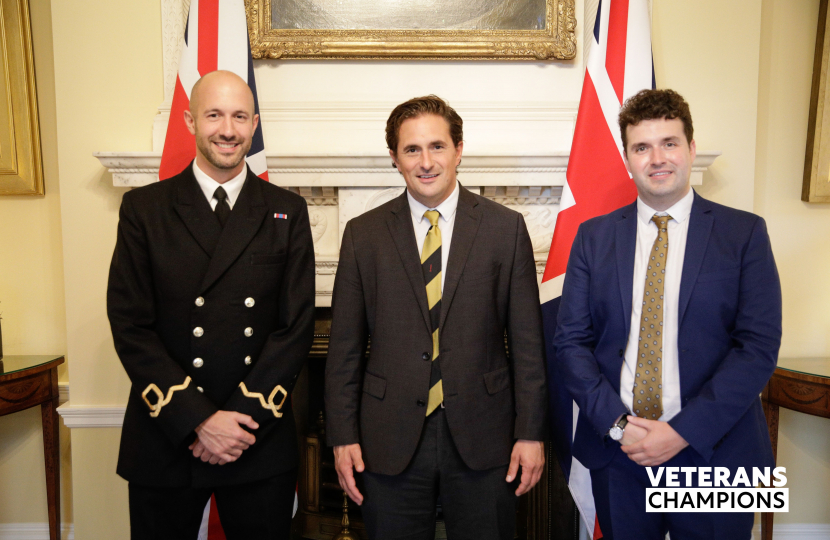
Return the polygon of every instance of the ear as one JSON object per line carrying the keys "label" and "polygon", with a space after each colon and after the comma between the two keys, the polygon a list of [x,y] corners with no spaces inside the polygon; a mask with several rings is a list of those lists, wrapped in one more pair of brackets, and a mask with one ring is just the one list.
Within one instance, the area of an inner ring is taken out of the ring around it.
{"label": "ear", "polygon": [[696,156],[696,144],[694,140],[692,140],[689,145],[690,149],[691,160],[693,163]]}
{"label": "ear", "polygon": [[188,130],[191,134],[195,135],[196,132],[195,127],[195,120],[191,113],[189,109],[184,109],[184,120]]}
{"label": "ear", "polygon": [[400,167],[396,158],[396,154],[394,151],[390,149],[389,154],[392,160],[394,166],[400,173]]}
{"label": "ear", "polygon": [[457,167],[460,166],[463,149],[463,145],[464,145],[463,141],[460,141],[456,147],[456,150],[457,154],[455,166]]}
{"label": "ear", "polygon": [[258,126],[259,120],[259,115],[254,113],[253,120],[252,132],[255,132]]}

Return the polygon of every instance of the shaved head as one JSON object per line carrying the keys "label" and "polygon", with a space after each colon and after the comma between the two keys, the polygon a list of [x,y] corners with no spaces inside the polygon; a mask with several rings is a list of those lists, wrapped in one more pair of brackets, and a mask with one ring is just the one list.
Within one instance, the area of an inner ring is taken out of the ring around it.
{"label": "shaved head", "polygon": [[253,94],[247,83],[235,73],[228,71],[214,71],[205,75],[196,82],[191,91],[189,110],[184,110],[184,119],[188,129],[195,136],[196,146],[196,165],[217,182],[224,183],[242,172],[245,167],[245,157],[250,149],[258,123]]}
{"label": "shaved head", "polygon": [[230,71],[218,70],[209,73],[200,78],[192,87],[189,107],[191,114],[195,115],[198,111],[198,107],[204,93],[213,89],[217,86],[226,85],[230,87],[234,86],[246,94],[250,101],[250,114],[254,115],[254,98],[249,86],[241,77]]}

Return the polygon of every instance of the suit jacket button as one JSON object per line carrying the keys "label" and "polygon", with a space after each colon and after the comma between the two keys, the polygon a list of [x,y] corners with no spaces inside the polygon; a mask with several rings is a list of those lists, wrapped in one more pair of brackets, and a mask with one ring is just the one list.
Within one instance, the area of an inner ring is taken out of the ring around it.
{"label": "suit jacket button", "polygon": [[203,393],[204,391],[202,387],[197,386],[197,388],[196,388],[198,392]]}
{"label": "suit jacket button", "polygon": [[417,400],[416,404],[421,407],[425,406],[426,404],[424,400]]}
{"label": "suit jacket button", "polygon": [[247,337],[251,337],[253,334],[253,330],[251,327],[247,327],[244,331],[244,335]]}
{"label": "suit jacket button", "polygon": [[250,356],[246,356],[244,360],[245,365],[251,365],[252,361],[252,357]]}
{"label": "suit jacket button", "polygon": [[204,333],[204,331],[202,327],[195,327],[193,331],[193,335],[196,337],[202,337]]}
{"label": "suit jacket button", "polygon": [[205,302],[204,298],[200,296],[195,300],[195,304],[198,308],[199,307],[203,306]]}
{"label": "suit jacket button", "polygon": [[624,355],[624,350],[622,349],[620,349],[618,354],[619,354],[620,357],[623,357]]}
{"label": "suit jacket button", "polygon": [[202,358],[195,358],[192,363],[195,368],[201,368],[204,364],[204,362]]}
{"label": "suit jacket button", "polygon": [[431,358],[431,353],[427,352],[424,352],[422,355],[422,359],[426,361],[430,360]]}
{"label": "suit jacket button", "polygon": [[244,303],[246,307],[250,308],[254,306],[255,305],[255,301],[253,298],[249,297],[245,299]]}

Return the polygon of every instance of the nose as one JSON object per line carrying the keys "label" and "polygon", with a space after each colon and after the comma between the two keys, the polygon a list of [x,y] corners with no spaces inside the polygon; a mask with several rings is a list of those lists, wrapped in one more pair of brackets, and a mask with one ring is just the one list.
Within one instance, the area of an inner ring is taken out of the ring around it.
{"label": "nose", "polygon": [[660,146],[656,146],[652,154],[652,161],[651,159],[653,165],[663,165],[666,161],[666,153],[664,149]]}
{"label": "nose", "polygon": [[429,151],[425,151],[421,153],[421,162],[420,164],[423,170],[427,171],[431,169],[433,162]]}
{"label": "nose", "polygon": [[233,123],[233,118],[229,116],[225,116],[222,120],[220,126],[219,133],[223,136],[230,138],[233,138],[234,134]]}

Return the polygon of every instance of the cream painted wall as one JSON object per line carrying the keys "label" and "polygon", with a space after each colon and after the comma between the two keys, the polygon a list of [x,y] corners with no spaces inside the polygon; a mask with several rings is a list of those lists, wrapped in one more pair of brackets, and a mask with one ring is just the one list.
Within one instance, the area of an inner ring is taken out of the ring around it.
{"label": "cream painted wall", "polygon": [[[66,350],[66,342],[60,197],[58,173],[50,0],[31,0],[31,25],[33,40],[45,185],[45,197],[0,196],[0,274],[0,311],[2,315],[3,347],[5,354],[63,354]],[[42,435],[39,407],[0,418],[0,523],[47,522]],[[71,487],[71,468],[69,464],[69,432],[62,427],[62,516],[64,522],[72,522]],[[62,381],[66,379],[66,370],[63,366],[60,371]]]}
{"label": "cream painted wall", "polygon": [[[756,173],[754,210],[766,219],[782,283],[784,315],[781,357],[830,356],[830,283],[827,271],[830,261],[827,239],[830,232],[830,204],[805,203],[800,200],[806,141],[818,8],[816,0],[763,0],[761,33]],[[781,409],[780,421],[778,464],[787,467],[790,491],[790,513],[775,517],[778,523],[830,523],[830,506],[826,503],[830,492],[830,421]]]}

